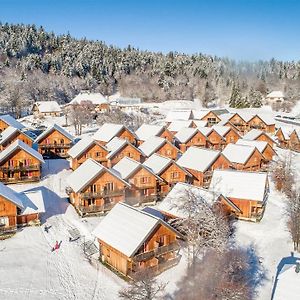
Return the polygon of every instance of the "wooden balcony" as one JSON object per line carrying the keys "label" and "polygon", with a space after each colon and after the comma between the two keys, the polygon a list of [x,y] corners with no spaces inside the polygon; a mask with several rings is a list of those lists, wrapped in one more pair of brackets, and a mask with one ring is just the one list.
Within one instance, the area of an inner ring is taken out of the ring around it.
{"label": "wooden balcony", "polygon": [[150,251],[141,253],[135,256],[134,255],[133,261],[138,262],[144,261],[154,258],[152,257],[157,257],[161,255],[165,254],[169,252],[178,250],[180,247],[179,243],[177,241],[167,245],[159,247]]}
{"label": "wooden balcony", "polygon": [[32,176],[30,177],[26,176],[22,176],[20,177],[4,178],[0,178],[0,182],[2,182],[6,184],[18,183],[35,182],[40,180],[40,177],[38,176]]}
{"label": "wooden balcony", "polygon": [[2,235],[11,234],[15,233],[17,230],[17,226],[0,226],[0,236]]}
{"label": "wooden balcony", "polygon": [[100,198],[111,197],[122,196],[124,195],[124,191],[123,189],[121,190],[104,191],[92,192],[86,192],[81,194],[82,199]]}
{"label": "wooden balcony", "polygon": [[39,171],[40,169],[40,164],[34,164],[32,165],[27,165],[29,166],[24,165],[14,166],[2,166],[0,167],[0,171],[2,171],[4,173],[15,171],[20,171],[18,172],[27,171]]}
{"label": "wooden balcony", "polygon": [[104,212],[108,211],[112,209],[116,203],[109,203],[99,206],[95,205],[83,206],[79,206],[78,209],[79,211],[82,215],[87,214],[94,214],[102,212]]}
{"label": "wooden balcony", "polygon": [[48,143],[50,144],[41,144],[38,146],[42,149],[67,149],[72,147],[72,144],[70,143],[66,144],[62,144],[58,143],[57,144],[53,143]]}
{"label": "wooden balcony", "polygon": [[129,204],[130,205],[139,205],[149,203],[156,203],[160,198],[159,194],[157,193],[156,195],[142,196],[144,195],[130,196],[125,196],[125,203]]}

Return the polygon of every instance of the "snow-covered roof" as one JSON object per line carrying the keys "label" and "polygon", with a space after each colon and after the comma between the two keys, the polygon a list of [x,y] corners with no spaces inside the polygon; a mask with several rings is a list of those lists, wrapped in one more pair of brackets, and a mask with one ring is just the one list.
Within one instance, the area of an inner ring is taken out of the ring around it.
{"label": "snow-covered roof", "polygon": [[193,116],[194,119],[196,120],[200,120],[204,117],[209,113],[212,112],[211,110],[207,109],[202,109],[200,110],[192,110]]}
{"label": "snow-covered roof", "polygon": [[[197,127],[203,127],[207,126],[207,124],[208,122],[204,120],[192,120],[192,121],[196,126]],[[187,127],[189,127],[188,125]]]}
{"label": "snow-covered roof", "polygon": [[300,274],[295,272],[296,264],[290,263],[285,265],[279,273],[275,281],[274,282],[275,286],[273,287],[275,288],[274,293],[272,300],[299,300],[300,290],[299,280]]}
{"label": "snow-covered roof", "polygon": [[[73,146],[69,149],[68,153],[70,157],[75,158],[76,158],[82,154],[86,150],[94,144],[97,143],[94,139],[88,136],[86,136],[79,141]],[[102,146],[99,144],[100,147],[104,147]]]}
{"label": "snow-covered roof", "polygon": [[206,189],[189,184],[180,182],[176,184],[173,188],[157,207],[157,209],[161,211],[172,215],[176,217],[183,218],[187,217],[187,215],[180,207],[181,203],[186,196],[186,193],[191,193],[195,196],[202,200],[206,201],[208,204],[212,204],[214,200],[214,194],[210,191]]}
{"label": "snow-covered roof", "polygon": [[153,136],[159,136],[164,130],[164,126],[157,125],[143,124],[137,129],[137,130],[135,133],[139,140],[144,141]]}
{"label": "snow-covered roof", "polygon": [[5,129],[5,130],[1,132],[0,137],[0,145],[1,145],[7,141],[17,133],[21,133],[21,132],[26,135],[29,139],[33,139],[32,138],[29,134],[30,134],[29,132],[21,131],[20,129],[10,126]]}
{"label": "snow-covered roof", "polygon": [[243,139],[239,139],[236,143],[236,145],[240,145],[256,147],[260,153],[264,153],[263,152],[266,148],[268,146],[268,142],[264,141],[249,140]]}
{"label": "snow-covered roof", "polygon": [[232,198],[243,199],[258,201],[263,201],[267,184],[267,173],[257,172],[251,172],[232,170],[214,170],[213,174],[209,189],[214,192],[221,194],[226,197]]}
{"label": "snow-covered roof", "polygon": [[20,140],[16,140],[6,148],[0,153],[0,162],[1,162],[12,154],[15,150],[20,149],[21,149],[31,155],[37,159],[41,162],[44,163],[44,161],[42,155],[38,152],[32,148],[30,147],[22,141]]}
{"label": "snow-covered roof", "polygon": [[81,102],[87,101],[92,102],[93,105],[98,105],[108,103],[108,100],[100,93],[81,92],[69,103],[72,104],[81,104]]}
{"label": "snow-covered roof", "polygon": [[253,146],[246,145],[234,144],[230,143],[223,149],[222,154],[231,162],[242,164],[245,164],[254,152],[256,148]]}
{"label": "snow-covered roof", "polygon": [[77,193],[81,191],[91,182],[95,179],[103,172],[108,172],[119,179],[120,180],[124,182],[124,184],[128,185],[125,181],[114,172],[112,172],[108,169],[99,163],[92,159],[87,159],[84,163],[79,166],[76,170],[71,173],[67,179],[67,181],[69,185],[75,193]]}
{"label": "snow-covered roof", "polygon": [[175,134],[175,138],[181,143],[185,143],[189,141],[193,136],[197,134],[198,130],[197,128],[182,128]]}
{"label": "snow-covered roof", "polygon": [[224,137],[231,129],[231,127],[229,126],[213,125],[212,127],[220,136]]}
{"label": "snow-covered roof", "polygon": [[168,143],[169,142],[165,139],[160,137],[153,136],[151,137],[145,141],[144,142],[144,143],[140,145],[138,149],[139,149],[148,157],[158,150],[160,148],[166,143]]}
{"label": "snow-covered roof", "polygon": [[143,156],[143,153],[137,148],[128,141],[124,139],[118,138],[120,137],[115,136],[112,140],[105,145],[105,146],[109,152],[109,153],[107,156],[108,159],[112,158],[112,157],[116,154],[127,145],[129,145],[137,151],[141,153]]}
{"label": "snow-covered roof", "polygon": [[273,125],[275,124],[275,120],[272,116],[264,114],[255,114],[257,115],[253,115],[253,117],[257,116],[267,125]]}
{"label": "snow-covered roof", "polygon": [[212,127],[197,127],[197,128],[204,136],[208,136],[212,131],[213,130]]}
{"label": "snow-covered roof", "polygon": [[38,101],[34,103],[38,108],[39,112],[43,113],[54,112],[61,112],[61,109],[59,105],[56,101]]}
{"label": "snow-covered roof", "polygon": [[[172,121],[168,127],[168,130],[172,132],[177,132],[181,129],[187,127],[191,127],[193,122],[192,120],[174,120],[176,121]],[[201,122],[203,122],[202,120]]]}
{"label": "snow-covered roof", "polygon": [[276,133],[277,135],[277,132],[281,129],[283,135],[286,140],[289,140],[290,138],[291,133],[295,130],[293,127],[283,126],[281,127],[280,127]]}
{"label": "snow-covered roof", "polygon": [[206,149],[195,147],[191,146],[193,147],[188,148],[186,152],[177,160],[177,164],[182,167],[203,172],[207,170],[215,161],[219,156],[220,155],[220,151],[218,151]]}
{"label": "snow-covered roof", "polygon": [[143,168],[150,172],[152,174],[157,178],[160,180],[162,179],[156,175],[152,170],[145,165],[141,164],[141,163],[134,160],[128,157],[123,157],[117,164],[113,166],[112,171],[123,179],[126,180],[127,180],[140,169]]}
{"label": "snow-covered roof", "polygon": [[0,195],[4,198],[8,200],[20,208],[24,208],[20,195],[20,194],[13,190],[7,186],[0,182]]}
{"label": "snow-covered roof", "polygon": [[142,211],[123,203],[118,203],[113,208],[94,230],[92,234],[102,241],[119,251],[128,257],[132,257],[138,251],[141,246],[154,231],[160,223],[161,224],[166,226],[171,230],[175,231],[159,218],[144,211]]}
{"label": "snow-covered roof", "polygon": [[243,139],[251,140],[255,140],[257,138],[262,134],[266,135],[267,136],[272,140],[274,139],[267,133],[263,131],[257,129],[253,129],[251,130],[243,136]]}
{"label": "snow-covered roof", "polygon": [[7,125],[17,128],[21,130],[21,129],[25,128],[25,126],[19,122],[14,118],[11,116],[7,114],[8,115],[2,115],[0,116],[0,120],[1,120],[7,124]]}
{"label": "snow-covered roof", "polygon": [[165,121],[167,122],[171,122],[175,120],[189,120],[193,118],[192,110],[172,110],[174,111],[169,111],[166,117]]}
{"label": "snow-covered roof", "polygon": [[94,135],[94,139],[99,141],[108,142],[120,133],[125,127],[124,125],[118,124],[109,123],[105,123],[100,127]]}
{"label": "snow-covered roof", "polygon": [[23,207],[24,207],[21,212],[21,215],[27,215],[37,213],[44,213],[45,211],[45,207],[44,203],[43,194],[41,190],[29,190],[21,193],[22,195],[21,200],[22,198]]}
{"label": "snow-covered roof", "polygon": [[64,136],[71,141],[75,140],[74,139],[74,137],[68,132],[65,129],[60,126],[56,124],[53,124],[53,125],[49,127],[36,138],[34,142],[37,143],[47,136],[48,135],[53,131],[55,131],[55,130],[59,132]]}
{"label": "snow-covered roof", "polygon": [[284,98],[285,96],[283,92],[281,91],[273,91],[269,93],[269,95],[268,93],[266,97],[269,98]]}

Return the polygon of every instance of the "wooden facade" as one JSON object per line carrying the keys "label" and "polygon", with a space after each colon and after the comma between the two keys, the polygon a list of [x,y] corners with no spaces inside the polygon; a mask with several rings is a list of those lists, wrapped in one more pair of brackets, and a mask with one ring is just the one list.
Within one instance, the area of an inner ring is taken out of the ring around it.
{"label": "wooden facade", "polygon": [[254,139],[258,141],[263,141],[268,142],[269,145],[273,148],[275,142],[274,141],[269,135],[264,132],[263,132],[256,138]]}
{"label": "wooden facade", "polygon": [[257,148],[256,147],[254,151],[248,159],[244,164],[240,163],[231,162],[233,168],[237,170],[252,171],[259,171],[261,168],[264,158]]}
{"label": "wooden facade", "polygon": [[290,140],[289,137],[285,137],[281,128],[279,128],[276,133],[275,136],[276,136],[280,147],[285,148],[289,148],[290,145],[289,140]]}
{"label": "wooden facade", "polygon": [[300,138],[297,132],[295,131],[297,130],[293,130],[291,134],[290,135],[289,145],[290,149],[296,151],[300,151]]}
{"label": "wooden facade", "polygon": [[38,142],[38,149],[39,153],[43,155],[45,157],[53,157],[53,158],[57,157],[64,158],[68,157],[68,153],[67,155],[68,150],[72,147],[73,141],[71,140],[67,137],[57,130],[53,128],[53,130],[52,130],[40,140]]}
{"label": "wooden facade", "polygon": [[7,184],[12,183],[28,182],[39,181],[41,176],[41,163],[38,159],[22,149],[18,148],[13,152],[6,158],[0,163],[0,181]]}
{"label": "wooden facade", "polygon": [[69,191],[70,195],[70,201],[81,215],[103,212],[110,210],[115,204],[121,201],[124,201],[125,194],[125,190],[126,186],[123,181],[118,178],[111,173],[105,170],[95,178],[81,191],[77,193],[73,191]]}
{"label": "wooden facade", "polygon": [[37,104],[34,104],[32,109],[32,113],[37,116],[44,116],[59,117],[63,114],[62,113],[61,111],[47,111],[41,112]]}
{"label": "wooden facade", "polygon": [[216,160],[210,165],[208,169],[207,169],[203,172],[198,170],[194,170],[189,168],[186,169],[194,176],[193,180],[194,185],[206,188],[209,186],[212,176],[214,170],[219,169],[227,169],[231,168],[231,163],[224,155],[220,154]]}
{"label": "wooden facade", "polygon": [[239,132],[244,133],[248,131],[248,125],[246,121],[237,113],[236,113],[228,119],[229,122],[236,127],[239,131]]}
{"label": "wooden facade", "polygon": [[106,167],[107,167],[108,163],[108,161],[106,157],[108,154],[108,150],[99,143],[95,141],[91,146],[87,148],[84,152],[77,157],[75,158],[71,158],[71,167],[74,171],[76,169],[89,158],[91,158],[100,163]]}
{"label": "wooden facade", "polygon": [[226,145],[230,143],[236,143],[237,141],[240,137],[240,136],[236,130],[235,130],[233,126],[231,128],[229,125],[230,129],[223,137],[225,138]]}
{"label": "wooden facade", "polygon": [[211,111],[209,111],[205,116],[201,118],[202,121],[206,121],[207,122],[207,126],[211,127],[211,126],[215,125],[221,121],[220,117],[218,115]]}
{"label": "wooden facade", "polygon": [[144,241],[142,245],[133,256],[129,257],[107,244],[98,238],[99,243],[100,255],[102,262],[107,264],[124,276],[131,278],[136,278],[142,271],[148,270],[156,275],[178,263],[180,261],[177,253],[179,249],[179,244],[175,232],[168,227],[161,224],[158,224],[149,237]]}
{"label": "wooden facade", "polygon": [[275,132],[275,123],[273,124],[266,124],[264,120],[257,115],[255,115],[247,122],[248,126],[248,130],[255,129],[256,129],[272,134]]}
{"label": "wooden facade", "polygon": [[5,198],[1,196],[0,197],[0,235],[8,231],[15,231],[17,226],[17,212],[19,208],[13,203]]}
{"label": "wooden facade", "polygon": [[203,147],[205,148],[208,147],[208,138],[203,134],[199,131],[197,129],[197,131],[189,140],[184,143],[179,143],[179,147],[181,151],[181,152],[185,152],[188,148],[192,146]]}
{"label": "wooden facade", "polygon": [[226,145],[226,139],[218,133],[218,132],[213,129],[208,133],[207,137],[208,139],[208,148],[210,148],[216,150],[222,150]]}
{"label": "wooden facade", "polygon": [[8,146],[17,140],[21,140],[22,141],[30,147],[32,147],[33,144],[33,140],[28,136],[24,133],[18,130],[12,135],[11,136],[8,140],[0,144],[0,150],[3,150]]}
{"label": "wooden facade", "polygon": [[175,160],[178,158],[179,154],[181,151],[174,145],[169,142],[167,142],[165,143],[155,151],[155,153],[172,159]]}
{"label": "wooden facade", "polygon": [[139,162],[143,162],[144,158],[144,156],[141,151],[140,151],[134,146],[130,143],[129,142],[125,144],[112,155],[110,156],[109,154],[108,163],[108,167],[111,167],[118,163],[123,157],[128,157],[134,159],[134,160]]}

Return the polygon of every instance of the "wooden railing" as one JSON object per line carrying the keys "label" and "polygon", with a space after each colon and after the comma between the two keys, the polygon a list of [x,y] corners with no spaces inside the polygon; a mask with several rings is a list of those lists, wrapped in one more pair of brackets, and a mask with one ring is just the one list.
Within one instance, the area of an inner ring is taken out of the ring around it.
{"label": "wooden railing", "polygon": [[178,250],[180,247],[179,243],[178,242],[174,242],[167,245],[159,247],[150,251],[141,253],[135,256],[134,256],[133,260],[136,262],[139,262],[151,259],[151,258],[159,256],[172,251]]}
{"label": "wooden railing", "polygon": [[4,166],[0,167],[0,171],[4,172],[17,171],[36,171],[40,170],[40,164],[33,164],[31,165],[27,165],[29,166],[24,165],[14,166]]}
{"label": "wooden railing", "polygon": [[65,144],[64,144],[56,143],[58,144],[52,143],[48,144],[40,144],[39,147],[42,148],[69,148],[73,145],[71,143]]}
{"label": "wooden railing", "polygon": [[38,176],[34,176],[30,177],[26,176],[21,176],[23,177],[9,178],[0,178],[0,182],[7,183],[11,183],[26,182],[30,182],[39,181],[40,179],[40,177]]}
{"label": "wooden railing", "polygon": [[100,212],[104,212],[108,211],[112,209],[116,203],[109,203],[99,206],[95,205],[83,206],[79,206],[78,209],[82,214],[96,213]]}
{"label": "wooden railing", "polygon": [[81,196],[83,199],[98,198],[111,197],[116,196],[120,196],[124,195],[124,190],[113,190],[111,191],[107,191],[89,192],[85,192],[81,194]]}
{"label": "wooden railing", "polygon": [[16,232],[17,228],[16,226],[0,226],[0,235],[8,234]]}

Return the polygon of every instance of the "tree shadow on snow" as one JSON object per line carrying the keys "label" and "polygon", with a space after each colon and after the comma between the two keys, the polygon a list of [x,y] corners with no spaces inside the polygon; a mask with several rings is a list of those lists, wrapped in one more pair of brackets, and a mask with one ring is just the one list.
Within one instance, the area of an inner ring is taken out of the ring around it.
{"label": "tree shadow on snow", "polygon": [[278,282],[278,277],[280,273],[283,269],[286,266],[291,265],[295,265],[300,262],[300,257],[298,257],[294,256],[294,252],[291,252],[291,255],[286,257],[283,257],[279,263],[277,267],[277,271],[274,280],[274,284],[273,284],[271,300],[275,297],[274,296],[277,286]]}
{"label": "tree shadow on snow", "polygon": [[70,169],[70,164],[68,160],[64,159],[47,159],[43,165],[42,166],[42,174],[43,180],[51,175],[56,174],[66,169],[66,170]]}
{"label": "tree shadow on snow", "polygon": [[45,213],[41,214],[40,220],[42,224],[46,223],[49,218],[56,215],[60,215],[65,213],[70,204],[68,201],[68,198],[62,198],[54,192],[46,187],[44,186],[41,186],[30,189],[30,191],[41,191],[42,193],[43,199],[44,201]]}

